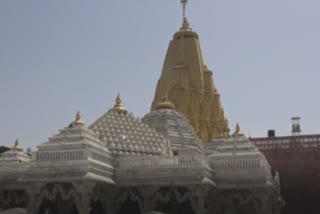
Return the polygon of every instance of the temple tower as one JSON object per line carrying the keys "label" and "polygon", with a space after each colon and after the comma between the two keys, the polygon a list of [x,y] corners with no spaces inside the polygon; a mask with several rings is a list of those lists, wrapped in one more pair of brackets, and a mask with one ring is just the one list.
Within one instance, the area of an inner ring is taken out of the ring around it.
{"label": "temple tower", "polygon": [[185,7],[186,1],[181,1],[184,9],[183,22],[182,27],[174,34],[173,38],[170,42],[163,66],[162,73],[157,85],[154,99],[152,103],[151,110],[155,110],[157,104],[161,101],[163,94],[167,93],[170,101],[175,105],[177,111],[185,115],[195,130],[200,139],[204,142],[209,142],[214,138],[225,136],[229,131],[227,118],[225,118],[223,108],[221,104],[220,97],[213,80],[213,73],[207,67],[204,62],[200,45],[198,34],[192,30],[185,15]]}

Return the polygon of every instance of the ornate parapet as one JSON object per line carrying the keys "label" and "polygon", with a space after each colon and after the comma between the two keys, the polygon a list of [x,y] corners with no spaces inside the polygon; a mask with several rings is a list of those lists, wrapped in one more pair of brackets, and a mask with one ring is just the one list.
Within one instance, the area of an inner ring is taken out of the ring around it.
{"label": "ornate parapet", "polygon": [[115,179],[117,184],[126,186],[135,185],[180,185],[203,184],[215,185],[211,179],[212,175],[209,163],[206,157],[202,155],[182,155],[180,156],[175,156],[143,157],[135,157],[119,158],[115,163]]}

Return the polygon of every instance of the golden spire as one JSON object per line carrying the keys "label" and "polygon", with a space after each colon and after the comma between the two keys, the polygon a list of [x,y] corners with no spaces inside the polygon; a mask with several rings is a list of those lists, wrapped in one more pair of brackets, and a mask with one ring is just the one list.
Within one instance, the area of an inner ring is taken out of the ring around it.
{"label": "golden spire", "polygon": [[115,104],[113,108],[113,110],[119,113],[127,113],[127,111],[123,105],[122,106],[122,101],[120,97],[120,95],[118,92],[117,98],[115,100]]}
{"label": "golden spire", "polygon": [[165,92],[164,96],[162,98],[161,102],[157,104],[155,108],[156,110],[165,109],[175,109],[174,103],[173,105],[170,101],[169,101],[167,92]]}
{"label": "golden spire", "polygon": [[[171,102],[175,103],[175,110],[185,115],[188,119],[199,137],[202,141],[207,143],[218,137],[227,136],[227,131],[228,125],[222,112],[222,108],[220,96],[214,84],[212,73],[205,64],[201,50],[198,34],[190,28],[187,18],[184,13],[182,26],[174,35],[172,40],[170,41],[166,56],[163,65],[162,71],[156,89],[155,95],[151,107],[151,111],[159,109],[160,103],[164,92],[167,91]],[[181,4],[185,9],[187,0],[180,0]]]}
{"label": "golden spire", "polygon": [[83,126],[84,124],[83,120],[82,122],[80,111],[77,111],[77,113],[75,117],[75,121],[71,124],[76,125]]}
{"label": "golden spire", "polygon": [[22,150],[20,147],[18,139],[16,139],[14,145],[10,148],[13,150]]}

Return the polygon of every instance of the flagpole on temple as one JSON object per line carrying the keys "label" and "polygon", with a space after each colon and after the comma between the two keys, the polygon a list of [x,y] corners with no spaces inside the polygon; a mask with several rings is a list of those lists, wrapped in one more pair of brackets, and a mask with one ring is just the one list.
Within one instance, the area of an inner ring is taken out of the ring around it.
{"label": "flagpole on temple", "polygon": [[183,8],[183,21],[186,17],[186,8],[187,0],[180,0]]}

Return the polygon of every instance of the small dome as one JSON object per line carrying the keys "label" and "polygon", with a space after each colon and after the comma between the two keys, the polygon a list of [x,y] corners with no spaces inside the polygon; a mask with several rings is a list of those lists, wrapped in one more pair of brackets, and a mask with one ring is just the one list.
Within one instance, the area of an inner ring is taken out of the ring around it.
{"label": "small dome", "polygon": [[27,155],[20,146],[17,138],[13,146],[8,150],[2,154],[1,154],[0,158],[0,162],[11,163],[21,163],[28,162],[32,159],[29,158],[31,157]]}
{"label": "small dome", "polygon": [[151,127],[155,129],[159,133],[160,133],[169,139],[173,150],[186,149],[190,149],[200,151],[202,151],[202,144],[198,137],[197,137],[195,132],[184,115],[174,110],[166,108],[168,109],[160,109],[151,112],[144,117],[143,120],[145,122]]}

